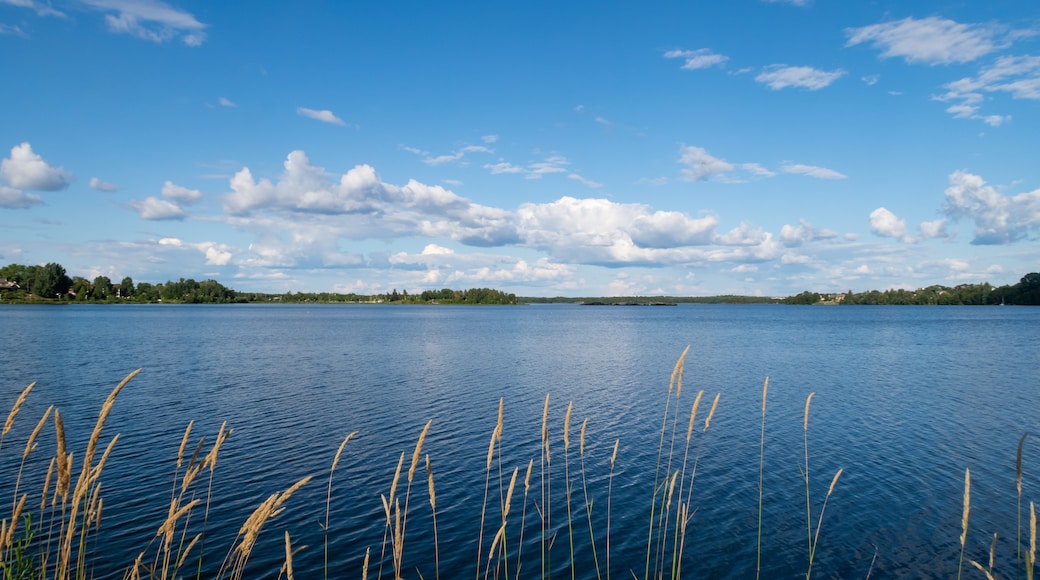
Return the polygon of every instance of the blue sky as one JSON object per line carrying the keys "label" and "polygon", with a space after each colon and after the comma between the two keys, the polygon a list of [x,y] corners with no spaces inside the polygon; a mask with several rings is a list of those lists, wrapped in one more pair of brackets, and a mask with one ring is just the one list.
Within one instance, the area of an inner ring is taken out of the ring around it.
{"label": "blue sky", "polygon": [[215,279],[237,290],[379,292],[489,286],[523,295],[768,295],[976,283],[1009,284],[1040,268],[1040,10],[1034,2],[832,1],[430,3],[426,2],[161,2],[157,0],[0,0],[0,264],[60,262],[73,275],[156,282],[179,278]]}

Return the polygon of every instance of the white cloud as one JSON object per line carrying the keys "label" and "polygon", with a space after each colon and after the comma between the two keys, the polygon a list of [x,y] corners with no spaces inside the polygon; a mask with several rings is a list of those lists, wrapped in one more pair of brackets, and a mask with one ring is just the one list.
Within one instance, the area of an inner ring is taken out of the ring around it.
{"label": "white cloud", "polygon": [[980,115],[980,106],[986,99],[986,94],[1004,93],[1015,99],[1040,100],[1040,56],[1005,56],[999,58],[993,63],[981,68],[976,76],[963,78],[943,85],[946,92],[933,98],[938,101],[954,103],[946,109],[953,117],[980,120],[992,126],[998,126],[1010,120],[1009,115]]}
{"label": "white cloud", "polygon": [[824,228],[817,228],[805,219],[801,219],[798,226],[786,224],[782,227],[779,237],[782,244],[787,247],[795,247],[812,242],[826,240],[832,240],[838,237],[837,233]]}
{"label": "white cloud", "polygon": [[906,236],[906,225],[905,220],[899,218],[893,213],[884,207],[880,207],[873,211],[869,216],[871,229],[875,235],[882,237],[898,238],[904,241],[909,241]]}
{"label": "white cloud", "polygon": [[202,253],[205,257],[205,264],[213,266],[226,266],[230,261],[233,256],[231,247],[224,244],[209,241],[196,243],[188,243],[178,238],[169,237],[161,238],[157,243],[161,246],[168,246],[178,248],[193,249]]}
{"label": "white cloud", "polygon": [[162,189],[162,193],[163,197],[170,199],[179,204],[191,204],[196,202],[202,198],[202,191],[189,189],[175,184],[170,181],[166,181]]}
{"label": "white cloud", "polygon": [[433,157],[428,155],[423,152],[424,157],[423,162],[429,165],[435,166],[460,160],[468,153],[473,153],[475,152],[493,154],[492,150],[484,146],[470,145],[462,148],[452,153]]}
{"label": "white cloud", "polygon": [[10,156],[0,161],[0,179],[4,180],[11,186],[15,188],[45,191],[57,191],[67,188],[74,177],[60,167],[53,167],[32,151],[31,145],[26,141],[11,149]]}
{"label": "white cloud", "polygon": [[919,225],[919,229],[923,237],[928,238],[945,238],[949,236],[946,229],[947,223],[945,219],[938,219],[938,220],[923,222]]}
{"label": "white cloud", "polygon": [[491,174],[516,173],[523,173],[523,168],[504,161],[499,162],[494,164],[486,164],[481,167],[489,170]]}
{"label": "white cloud", "polygon": [[481,136],[481,140],[485,143],[489,144],[493,144],[499,140],[499,136],[495,134],[491,134],[487,135]]}
{"label": "white cloud", "polygon": [[770,239],[770,235],[760,228],[756,228],[746,223],[741,223],[741,225],[724,234],[716,235],[713,241],[718,244],[738,246],[759,245]]}
{"label": "white cloud", "polygon": [[853,46],[866,42],[879,49],[883,58],[902,57],[909,63],[940,64],[961,63],[973,61],[1003,46],[998,40],[1000,30],[993,26],[962,24],[952,20],[936,17],[918,19],[910,18],[857,28],[849,28],[845,31],[848,38],[846,46]]}
{"label": "white cloud", "polygon": [[762,0],[767,3],[785,4],[789,4],[795,6],[801,7],[808,6],[811,0]]}
{"label": "white cloud", "polygon": [[297,114],[326,123],[338,125],[345,125],[344,121],[336,116],[331,110],[318,110],[302,107],[297,107]]}
{"label": "white cloud", "polygon": [[687,181],[704,181],[717,174],[734,170],[734,166],[726,161],[713,157],[703,148],[692,146],[686,146],[681,149],[680,163],[687,166],[682,171],[683,178]]}
{"label": "white cloud", "polygon": [[719,220],[714,216],[693,218],[681,212],[653,211],[643,204],[622,204],[603,199],[582,199],[563,197],[556,201],[544,204],[523,204],[517,209],[518,229],[523,244],[549,253],[554,259],[572,263],[598,264],[607,266],[638,265],[656,266],[665,264],[728,259],[738,253],[751,254],[755,249],[735,251],[711,248]]}
{"label": "white cloud", "polygon": [[743,170],[754,175],[764,177],[771,177],[776,175],[776,173],[764,167],[757,163],[742,163],[739,167]]}
{"label": "white cloud", "polygon": [[827,179],[831,180],[838,179],[845,179],[847,176],[831,169],[816,166],[800,164],[784,164],[782,170],[787,173],[805,175],[821,179]]}
{"label": "white cloud", "polygon": [[[283,173],[276,183],[266,179],[255,180],[249,168],[243,168],[230,181],[232,191],[224,199],[225,211],[234,216],[249,216],[253,214],[276,215],[299,220],[310,228],[339,228],[342,232],[329,234],[357,239],[414,236],[446,237],[471,245],[496,245],[516,240],[516,234],[509,213],[503,210],[473,203],[442,187],[428,185],[412,180],[402,187],[382,182],[370,165],[358,165],[336,180],[321,167],[312,165],[303,151],[293,151],[286,159]],[[333,222],[320,216],[337,216]]]}
{"label": "white cloud", "polygon": [[[32,0],[0,0],[0,3],[11,5],[16,7],[33,9],[39,16],[50,16],[65,17],[65,14],[52,8],[49,3],[45,3]],[[3,26],[0,24],[0,31],[2,31]]]}
{"label": "white cloud", "polygon": [[575,173],[571,173],[568,177],[570,179],[579,182],[587,187],[595,189],[602,187],[602,184],[585,178],[580,175]]}
{"label": "white cloud", "polygon": [[218,102],[221,106],[231,108],[236,108],[237,104],[229,99],[224,97],[220,97]]}
{"label": "white cloud", "polygon": [[179,220],[184,218],[186,214],[181,207],[174,203],[154,197],[148,197],[143,200],[133,200],[129,202],[129,206],[136,211],[141,219],[150,220]]}
{"label": "white cloud", "polygon": [[949,186],[944,190],[945,202],[943,210],[950,219],[968,219],[975,223],[973,244],[1008,244],[1028,238],[1040,231],[1040,190],[1009,196],[1000,193],[978,176],[959,170],[949,175]]}
{"label": "white cloud", "polygon": [[756,81],[765,84],[775,91],[790,87],[805,88],[811,90],[818,90],[828,86],[845,74],[844,70],[825,71],[806,66],[771,65],[755,77]]}
{"label": "white cloud", "polygon": [[454,254],[454,251],[448,248],[443,247],[436,244],[429,244],[424,247],[421,253],[424,255],[443,255]]}
{"label": "white cloud", "polygon": [[0,185],[0,208],[13,209],[23,209],[44,203],[38,195],[23,192],[18,189]]}
{"label": "white cloud", "polygon": [[203,242],[195,245],[195,248],[204,254],[206,259],[205,261],[206,265],[224,266],[228,264],[232,258],[232,254],[229,247],[224,244],[220,244],[213,242]]}
{"label": "white cloud", "polygon": [[28,38],[28,36],[19,26],[15,25],[11,25],[0,23],[0,35],[9,35],[16,36],[24,38]]}
{"label": "white cloud", "polygon": [[159,0],[81,0],[84,4],[100,11],[108,13],[105,17],[109,30],[115,33],[126,34],[149,41],[160,43],[179,37],[184,44],[190,46],[199,46],[205,41],[205,24],[201,23],[190,13],[174,8]]}
{"label": "white cloud", "polygon": [[104,181],[96,177],[92,177],[89,182],[89,187],[98,191],[109,192],[113,192],[118,190],[118,186],[112,183]]}
{"label": "white cloud", "polygon": [[492,174],[522,174],[525,179],[541,179],[544,175],[562,173],[567,173],[570,163],[564,156],[553,154],[540,161],[530,163],[525,166],[518,166],[501,159],[497,163],[481,165]]}
{"label": "white cloud", "polygon": [[685,70],[693,70],[707,68],[720,65],[724,63],[729,59],[726,56],[712,52],[710,49],[704,48],[695,50],[684,50],[676,49],[665,52],[664,57],[669,59],[676,58],[684,59],[684,63],[681,68]]}
{"label": "white cloud", "polygon": [[553,155],[542,161],[529,164],[525,171],[525,177],[529,179],[540,179],[544,174],[561,173],[567,172],[566,167],[569,163],[564,156]]}

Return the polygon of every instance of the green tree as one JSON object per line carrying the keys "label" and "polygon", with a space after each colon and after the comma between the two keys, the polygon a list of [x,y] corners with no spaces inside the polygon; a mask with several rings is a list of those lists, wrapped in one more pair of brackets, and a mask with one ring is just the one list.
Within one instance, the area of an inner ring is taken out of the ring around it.
{"label": "green tree", "polygon": [[122,298],[127,299],[132,297],[135,290],[133,280],[128,276],[122,279],[119,285],[119,293]]}
{"label": "green tree", "polygon": [[59,264],[55,263],[48,263],[37,271],[31,286],[31,292],[37,296],[43,298],[56,298],[60,299],[66,295],[73,281],[66,275],[65,268]]}
{"label": "green tree", "polygon": [[113,289],[111,281],[107,276],[100,275],[94,278],[93,284],[92,297],[96,300],[106,300],[113,296]]}

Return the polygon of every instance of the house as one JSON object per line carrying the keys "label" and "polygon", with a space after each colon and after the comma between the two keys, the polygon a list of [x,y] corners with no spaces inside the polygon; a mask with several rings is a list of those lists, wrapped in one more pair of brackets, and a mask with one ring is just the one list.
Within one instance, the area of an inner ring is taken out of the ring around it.
{"label": "house", "polygon": [[16,289],[20,289],[20,286],[15,282],[9,281],[5,278],[0,278],[0,290],[10,289],[11,290]]}

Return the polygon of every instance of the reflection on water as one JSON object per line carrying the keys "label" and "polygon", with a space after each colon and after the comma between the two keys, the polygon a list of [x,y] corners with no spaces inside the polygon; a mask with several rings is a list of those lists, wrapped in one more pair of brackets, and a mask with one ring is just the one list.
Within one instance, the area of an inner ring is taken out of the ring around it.
{"label": "reflection on water", "polygon": [[[385,530],[380,494],[387,494],[400,453],[408,460],[423,424],[434,421],[424,447],[436,474],[440,572],[445,578],[476,574],[487,448],[500,397],[506,402],[501,457],[494,465],[489,510],[499,510],[498,480],[536,461],[530,496],[514,498],[506,540],[515,559],[524,520],[522,577],[540,575],[541,536],[536,523],[542,405],[550,393],[552,572],[569,574],[562,428],[567,402],[574,401],[573,434],[587,417],[585,469],[600,566],[604,565],[608,484],[611,488],[611,570],[618,576],[643,575],[651,498],[669,375],[682,349],[691,344],[681,401],[668,407],[680,417],[678,454],[685,444],[685,421],[697,390],[722,397],[709,431],[693,437],[697,467],[682,570],[687,577],[750,576],[757,561],[759,443],[762,381],[770,376],[763,481],[763,576],[773,578],[804,576],[807,558],[803,436],[807,435],[814,518],[836,470],[845,469],[826,510],[812,574],[822,577],[952,576],[958,563],[964,468],[971,467],[973,479],[968,557],[986,562],[993,533],[997,533],[997,572],[1012,577],[1016,553],[1015,447],[1023,431],[1039,432],[1040,370],[1035,353],[1040,309],[972,307],[894,307],[682,306],[675,308],[312,306],[237,306],[13,307],[1,309],[0,362],[4,400],[11,401],[30,380],[39,382],[7,441],[22,441],[48,404],[60,407],[74,450],[82,449],[102,401],[115,383],[135,367],[145,369],[119,397],[105,432],[122,434],[104,474],[105,507],[95,577],[117,577],[148,544],[167,513],[176,453],[187,421],[196,420],[194,434],[212,439],[224,420],[235,430],[219,456],[206,549],[206,570],[215,570],[243,520],[264,498],[311,473],[317,478],[290,499],[287,511],[269,524],[250,562],[251,577],[274,577],[284,558],[282,531],[289,529],[295,545],[309,545],[293,559],[298,578],[322,574],[328,469],[340,440],[356,430],[335,474],[329,528],[331,577],[359,577],[366,547],[378,555]],[[404,568],[433,577],[432,525],[422,470],[412,489]],[[574,491],[575,546],[582,571],[594,570],[578,453],[567,454]],[[1040,498],[1034,473],[1040,456],[1027,439],[1024,486],[1026,500]],[[0,466],[10,474],[23,450],[5,441]],[[41,462],[53,452],[53,437],[44,437],[35,455]],[[807,433],[802,431],[805,398],[815,390]],[[621,441],[612,479],[609,461],[615,440]],[[497,524],[487,525],[482,551],[488,549]],[[9,497],[11,482],[4,480],[0,497]]]}

